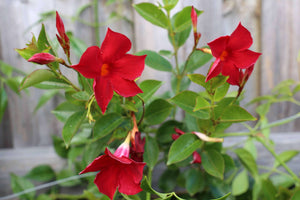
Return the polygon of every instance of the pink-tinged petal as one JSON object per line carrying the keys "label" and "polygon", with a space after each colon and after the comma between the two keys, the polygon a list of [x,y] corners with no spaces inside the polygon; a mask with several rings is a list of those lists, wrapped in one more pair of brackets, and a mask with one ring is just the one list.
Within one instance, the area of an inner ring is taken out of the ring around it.
{"label": "pink-tinged petal", "polygon": [[83,54],[80,59],[79,64],[75,65],[72,65],[71,67],[76,70],[84,76],[84,77],[89,78],[93,78],[93,79],[101,75],[101,71],[102,61],[99,47],[95,46],[94,46],[87,48],[87,49]]}
{"label": "pink-tinged petal", "polygon": [[120,33],[115,32],[108,28],[105,38],[101,46],[101,52],[103,59],[105,63],[111,63],[123,56],[129,51],[131,47],[131,43],[129,39],[124,35]]}
{"label": "pink-tinged petal", "polygon": [[56,57],[51,54],[47,53],[36,53],[38,54],[34,54],[29,60],[28,58],[28,62],[32,62],[43,65],[44,64],[48,64],[52,62],[56,61]]}
{"label": "pink-tinged petal", "polygon": [[231,33],[230,38],[228,42],[228,49],[232,50],[233,51],[238,50],[242,50],[247,49],[252,45],[253,41],[251,35],[251,33],[243,26],[242,26],[240,22],[239,24],[232,34]]}
{"label": "pink-tinged petal", "polygon": [[192,164],[199,163],[199,165],[202,161],[201,162],[201,157],[199,153],[196,151],[194,151],[193,154],[193,159]]}
{"label": "pink-tinged petal", "polygon": [[143,92],[137,85],[133,80],[127,80],[117,76],[113,76],[111,80],[113,90],[120,95],[124,97],[129,97],[134,96],[139,93],[143,93]]}
{"label": "pink-tinged petal", "polygon": [[219,59],[216,59],[210,69],[205,81],[207,82],[208,81],[212,78],[215,77],[221,73],[223,62],[220,62],[222,61],[218,58]]}
{"label": "pink-tinged petal", "polygon": [[254,64],[256,64],[255,63],[261,54],[250,50],[245,50],[241,51],[235,51],[230,54],[230,58],[228,58],[228,60],[230,59],[236,66],[237,67],[243,69],[247,68]]}
{"label": "pink-tinged petal", "polygon": [[56,12],[56,27],[58,32],[61,37],[63,37],[63,36],[65,32],[65,30],[63,22],[57,11]]}
{"label": "pink-tinged petal", "polygon": [[96,100],[103,114],[105,113],[107,106],[112,98],[113,96],[113,89],[111,84],[109,80],[105,78],[101,77],[97,77],[94,81],[93,87]]}
{"label": "pink-tinged petal", "polygon": [[97,174],[95,179],[94,182],[97,186],[100,192],[106,195],[112,200],[113,200],[114,195],[118,186],[118,182],[120,171],[120,167],[123,167],[119,165],[112,165],[103,169]]}
{"label": "pink-tinged petal", "polygon": [[114,62],[112,65],[113,65],[113,69],[112,70],[114,74],[128,80],[134,80],[141,75],[144,69],[146,55],[141,56],[137,56],[129,54],[127,54],[122,57]]}
{"label": "pink-tinged petal", "polygon": [[180,136],[181,135],[176,134],[172,134],[171,136],[173,140],[177,140]]}
{"label": "pink-tinged petal", "polygon": [[113,155],[117,157],[123,157],[121,156],[128,157],[129,157],[129,153],[130,149],[129,143],[122,143],[117,149]]}
{"label": "pink-tinged petal", "polygon": [[217,58],[219,58],[224,50],[226,49],[227,44],[229,40],[229,36],[224,36],[220,37],[216,39],[209,43],[208,44],[212,52],[212,55]]}

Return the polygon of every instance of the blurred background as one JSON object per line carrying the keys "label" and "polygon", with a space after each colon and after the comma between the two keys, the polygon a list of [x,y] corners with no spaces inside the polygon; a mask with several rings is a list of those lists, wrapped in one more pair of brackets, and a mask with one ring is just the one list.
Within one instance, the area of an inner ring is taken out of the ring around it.
{"label": "blurred background", "polygon": [[[59,12],[64,22],[66,31],[70,31],[77,38],[81,40],[82,49],[96,44],[95,29],[100,28],[100,39],[102,42],[108,27],[129,37],[133,44],[132,53],[145,49],[157,51],[171,49],[166,31],[153,25],[145,20],[133,9],[132,4],[148,1],[132,0],[99,0],[97,17],[94,12],[92,5],[94,0],[0,0],[0,60],[27,73],[41,67],[25,61],[14,49],[19,48],[25,48],[32,37],[32,33],[37,37],[43,22],[50,39],[55,39],[56,30],[55,23],[55,9]],[[240,21],[252,34],[254,43],[251,49],[262,54],[246,87],[245,102],[248,102],[255,97],[269,94],[276,85],[282,81],[290,79],[300,81],[300,66],[299,60],[300,42],[300,0],[294,0],[285,1],[275,0],[179,0],[178,6],[174,9],[172,14],[186,6],[191,5],[204,12],[198,19],[198,30],[202,35],[200,40],[199,47],[203,46],[220,36],[231,34]],[[62,125],[51,112],[59,103],[60,97],[56,96],[46,103],[39,109],[35,110],[44,91],[36,88],[31,88],[18,94],[12,90],[19,78],[9,78],[5,87],[8,101],[0,126],[0,196],[11,194],[9,178],[9,173],[13,172],[22,176],[34,166],[43,163],[51,164],[54,169],[60,168],[65,164],[55,153],[52,147],[52,135],[61,136]],[[287,147],[299,144],[300,137],[295,134],[300,131],[300,119],[274,129],[273,133],[279,133],[278,142]],[[270,122],[300,113],[300,105],[284,102],[272,107],[268,117]],[[170,90],[170,78],[168,74],[148,68],[146,68],[141,79],[157,79],[166,82],[159,90],[160,93]],[[184,60],[191,50],[193,43],[192,33],[187,43],[180,49],[179,54],[180,61]],[[78,63],[78,57],[75,52],[71,52],[73,64]],[[206,74],[209,66],[204,66],[197,72]],[[64,73],[75,80],[76,76],[66,69]],[[98,17],[100,27],[93,26],[94,18]],[[254,114],[256,106],[251,106],[248,110]],[[197,86],[193,85],[192,89],[197,91]],[[299,92],[296,98],[300,99]],[[3,69],[6,65],[1,63]],[[21,74],[15,72],[16,76]],[[158,2],[153,0],[148,2]]]}

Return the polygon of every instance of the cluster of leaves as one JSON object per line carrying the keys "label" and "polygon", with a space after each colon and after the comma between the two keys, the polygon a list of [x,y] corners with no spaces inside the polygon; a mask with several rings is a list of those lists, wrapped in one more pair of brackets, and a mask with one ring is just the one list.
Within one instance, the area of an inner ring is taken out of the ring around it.
{"label": "cluster of leaves", "polygon": [[[145,80],[139,83],[139,87],[144,91],[138,97],[124,98],[115,94],[103,115],[96,102],[90,99],[93,94],[92,81],[78,74],[78,80],[79,86],[74,85],[68,78],[61,73],[59,63],[55,62],[47,65],[47,69],[38,69],[25,77],[20,86],[20,90],[33,86],[50,91],[62,92],[65,98],[52,112],[64,125],[62,132],[62,137],[53,137],[54,147],[58,155],[67,160],[67,168],[57,173],[48,165],[37,166],[24,177],[18,177],[12,174],[12,185],[15,193],[33,187],[28,179],[44,182],[54,181],[55,185],[46,194],[40,195],[37,199],[46,199],[69,198],[73,195],[59,194],[58,185],[66,187],[80,185],[85,187],[84,192],[76,197],[87,199],[108,199],[99,193],[93,182],[94,177],[85,177],[79,176],[71,182],[59,182],[65,178],[76,175],[95,158],[102,153],[107,146],[112,149],[117,147],[132,128],[130,112],[136,113],[140,132],[146,137],[144,160],[148,165],[144,172],[148,175],[142,181],[141,186],[144,191],[134,196],[121,195],[126,199],[150,199],[150,193],[154,198],[163,199],[284,199],[290,198],[295,199],[299,198],[299,178],[291,171],[283,172],[277,168],[282,166],[289,170],[285,163],[297,155],[298,151],[289,150],[278,155],[274,152],[274,146],[270,140],[269,133],[271,127],[283,124],[300,117],[299,114],[277,122],[269,123],[266,117],[271,104],[281,101],[288,101],[300,104],[293,96],[299,91],[299,83],[288,81],[282,83],[275,88],[272,95],[257,98],[251,103],[264,101],[257,109],[259,120],[254,128],[244,125],[249,131],[232,135],[248,135],[243,148],[224,148],[222,144],[200,140],[193,132],[200,132],[211,138],[231,136],[223,132],[233,124],[257,120],[249,112],[239,105],[240,98],[237,98],[237,92],[229,92],[230,85],[226,82],[227,77],[220,75],[206,82],[205,75],[193,73],[211,60],[212,56],[194,47],[184,63],[178,63],[178,51],[185,43],[192,31],[191,12],[190,5],[171,16],[170,12],[177,4],[179,0],[163,0],[163,5],[157,5],[149,3],[142,3],[134,5],[135,10],[149,22],[166,30],[173,50],[162,50],[158,52],[147,50],[140,51],[136,55],[147,55],[145,62],[147,66],[160,71],[170,72],[172,76],[171,86],[172,90],[164,94],[155,96],[156,91],[162,86],[162,82],[157,80]],[[34,36],[27,48],[17,51],[27,60],[36,53],[47,52],[58,57],[47,37],[43,26],[37,41]],[[276,160],[273,168],[266,173],[261,174],[256,162],[257,156],[255,142],[260,142],[272,153]],[[158,186],[152,187],[152,172],[156,169],[163,169],[158,181]],[[196,151],[201,155],[201,163],[191,164],[192,154]],[[186,132],[173,142],[172,136],[176,127]],[[20,196],[24,199],[35,199],[35,193],[27,193]],[[188,90],[191,81],[199,86],[197,91]],[[185,113],[182,120],[176,119],[176,113],[180,110]],[[71,48],[80,46],[70,36]],[[202,11],[196,10],[197,16],[201,15]],[[175,67],[171,63],[171,59],[175,59]],[[288,189],[293,185],[295,189]],[[233,151],[236,157],[232,156]]]}

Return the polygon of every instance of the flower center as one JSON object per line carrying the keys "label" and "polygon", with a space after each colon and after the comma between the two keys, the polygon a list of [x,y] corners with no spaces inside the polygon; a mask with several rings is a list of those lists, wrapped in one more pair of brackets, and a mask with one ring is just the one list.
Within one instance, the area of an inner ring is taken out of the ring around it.
{"label": "flower center", "polygon": [[101,76],[107,76],[109,73],[109,65],[107,64],[103,64],[101,68]]}
{"label": "flower center", "polygon": [[224,61],[228,55],[228,51],[224,50],[221,54],[220,59],[222,61]]}

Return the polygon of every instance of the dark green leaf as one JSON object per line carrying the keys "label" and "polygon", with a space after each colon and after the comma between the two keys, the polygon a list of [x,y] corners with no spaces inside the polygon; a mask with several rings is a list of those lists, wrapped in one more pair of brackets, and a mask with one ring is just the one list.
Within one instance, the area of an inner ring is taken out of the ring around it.
{"label": "dark green leaf", "polygon": [[175,43],[175,47],[179,48],[180,47],[185,44],[186,41],[189,37],[190,33],[192,29],[192,27],[191,26],[186,29],[180,32],[176,32],[172,34],[174,34],[174,38],[172,38],[171,34],[170,36],[170,32],[168,36],[170,43]]}
{"label": "dark green leaf", "polygon": [[124,120],[124,119],[120,114],[116,113],[111,113],[107,114],[98,119],[95,124],[93,129],[93,133],[94,139],[99,139],[107,135],[115,130]]}
{"label": "dark green leaf", "polygon": [[257,119],[254,117],[248,112],[243,108],[237,105],[230,105],[224,110],[220,117],[220,122],[230,122],[232,123],[237,122],[250,121],[254,121]]}
{"label": "dark green leaf", "polygon": [[170,150],[168,156],[168,160],[167,165],[168,165],[179,162],[189,157],[196,149],[200,147],[201,143],[201,141],[193,134],[185,134],[181,136],[178,139],[174,141],[170,148]]}
{"label": "dark green leaf", "polygon": [[157,162],[159,154],[159,150],[158,145],[155,139],[151,137],[146,137],[146,140],[144,153],[143,158],[144,158],[144,162],[146,162],[148,167],[151,169],[149,170],[153,170],[153,169]]}
{"label": "dark green leaf", "polygon": [[209,61],[211,60],[212,56],[212,55],[205,53],[199,50],[195,50],[192,54],[187,62],[187,69],[186,67],[187,72],[192,72],[196,70],[204,65]]}
{"label": "dark green leaf", "polygon": [[[18,177],[18,176],[12,173],[10,175],[11,185],[12,191],[15,193],[23,192],[24,190],[33,188],[34,186],[30,181],[22,177]],[[32,200],[34,199],[35,193],[36,192],[28,192],[30,193],[26,193],[20,196],[21,199]]]}
{"label": "dark green leaf", "polygon": [[172,70],[172,66],[170,62],[166,59],[154,51],[147,50],[143,50],[135,54],[138,55],[147,55],[146,59],[145,60],[145,64],[150,67],[157,70],[162,71],[166,71],[171,72]]}
{"label": "dark green leaf", "polygon": [[144,191],[158,196],[163,199],[164,199],[169,195],[167,194],[161,193],[154,190],[151,186],[146,176],[145,176],[142,181],[141,183],[141,187]]}
{"label": "dark green leaf", "polygon": [[163,99],[155,99],[146,109],[145,116],[145,120],[148,124],[153,125],[161,123],[169,116],[173,107],[170,103]]}
{"label": "dark green leaf", "polygon": [[258,169],[255,160],[252,155],[251,153],[250,153],[246,150],[242,148],[238,148],[240,149],[236,149],[235,152],[239,158],[241,162],[244,166],[251,174],[255,179],[258,175]]}
{"label": "dark green leaf", "polygon": [[27,173],[25,177],[34,180],[44,182],[53,180],[55,177],[55,173],[51,166],[47,165],[40,165],[35,167],[28,173]]}
{"label": "dark green leaf", "polygon": [[80,111],[76,112],[69,117],[64,125],[62,132],[62,135],[65,143],[67,147],[68,147],[72,139],[75,134],[79,130],[80,126],[86,117],[86,112],[84,111]]}
{"label": "dark green leaf", "polygon": [[226,200],[228,196],[229,197],[231,194],[231,192],[230,192],[225,195],[221,197],[216,199],[211,199],[214,200]]}
{"label": "dark green leaf", "polygon": [[218,151],[211,149],[204,151],[201,153],[202,163],[204,170],[209,174],[222,180],[223,180],[224,177],[225,165],[224,159],[222,155]]}
{"label": "dark green leaf", "polygon": [[157,131],[156,136],[157,142],[160,144],[164,144],[169,143],[173,141],[172,136],[172,134],[175,134],[175,127],[181,129],[183,128],[183,123],[173,120],[169,120],[171,121],[167,121],[162,124]]}
{"label": "dark green leaf", "polygon": [[53,144],[55,151],[57,154],[58,155],[63,158],[67,158],[68,153],[69,149],[67,149],[64,143],[63,139],[57,136],[54,135],[52,136]]}
{"label": "dark green leaf", "polygon": [[71,95],[74,97],[74,98],[80,101],[88,101],[90,97],[90,96],[87,92],[83,91],[79,91],[81,92],[77,92]]}
{"label": "dark green leaf", "polygon": [[48,81],[56,78],[56,75],[52,72],[50,70],[44,69],[40,69],[33,71],[33,72],[25,77],[21,83],[20,88],[20,90],[22,90],[31,86],[35,85],[44,81]]}
{"label": "dark green leaf", "polygon": [[202,192],[205,186],[205,180],[202,171],[198,170],[200,169],[191,168],[193,169],[189,169],[186,175],[185,187],[190,195],[192,196],[198,192]]}
{"label": "dark green leaf", "polygon": [[164,192],[169,192],[173,191],[176,186],[176,182],[178,175],[179,177],[180,172],[178,168],[167,168],[160,177],[158,183],[160,189]]}
{"label": "dark green leaf", "polygon": [[299,190],[295,192],[290,200],[299,200],[300,198],[300,190]]}
{"label": "dark green leaf", "polygon": [[140,3],[138,4],[134,4],[133,6],[138,13],[145,19],[153,24],[161,27],[166,29],[167,27],[168,29],[168,19],[167,17],[161,9],[153,4],[149,3]]}
{"label": "dark green leaf", "polygon": [[183,91],[171,99],[169,100],[193,116],[202,119],[208,119],[209,117],[209,112],[206,110],[199,110],[194,112],[194,108],[196,104],[196,100],[199,95],[197,93],[190,91]]}
{"label": "dark green leaf", "polygon": [[249,183],[248,174],[246,170],[242,170],[233,180],[232,185],[232,193],[235,197],[236,196],[240,195],[246,192],[249,188]]}

